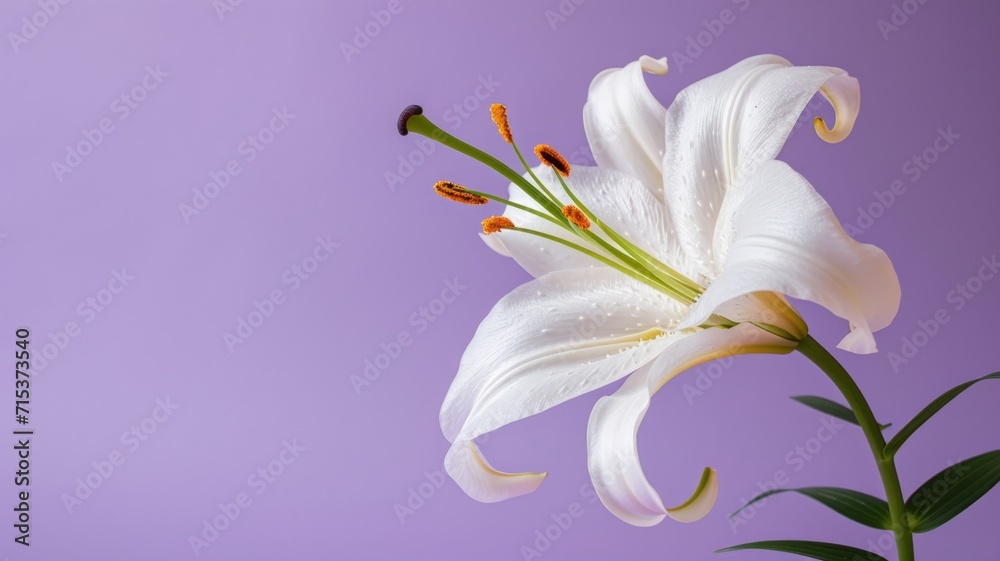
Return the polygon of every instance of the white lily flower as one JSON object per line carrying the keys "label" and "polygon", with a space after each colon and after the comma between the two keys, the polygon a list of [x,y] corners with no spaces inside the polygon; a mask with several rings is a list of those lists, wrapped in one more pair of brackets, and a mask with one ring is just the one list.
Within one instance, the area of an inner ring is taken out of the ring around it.
{"label": "white lily flower", "polygon": [[[448,473],[472,498],[489,503],[535,491],[545,473],[503,473],[489,465],[473,439],[627,376],[627,381],[612,395],[597,401],[588,426],[589,470],[601,501],[617,516],[633,525],[650,526],[668,517],[687,523],[702,518],[711,508],[719,490],[715,471],[707,469],[691,500],[669,509],[645,478],[638,459],[636,434],[654,393],[671,378],[693,366],[725,355],[790,352],[807,333],[806,325],[783,296],[816,302],[849,322],[850,330],[839,347],[857,353],[875,352],[873,332],[888,325],[897,312],[901,289],[890,261],[880,249],[850,239],[826,203],[803,177],[775,158],[806,104],[819,91],[837,111],[835,127],[816,119],[818,136],[829,142],[839,142],[851,132],[859,106],[858,82],[836,67],[795,67],[780,57],[758,55],[684,89],[666,110],[647,89],[643,72],[666,74],[666,60],[643,57],[623,68],[604,71],[593,80],[584,112],[584,126],[598,166],[573,168],[545,145],[535,150],[544,164],[520,178],[500,169],[512,181],[509,201],[443,182],[437,192],[464,203],[485,203],[488,198],[510,203],[503,216],[484,221],[484,241],[537,277],[504,297],[482,322],[463,356],[439,416],[443,432],[452,444],[445,461]],[[402,134],[409,127],[451,146],[466,145],[435,128],[413,109],[399,121]],[[504,108],[496,106],[493,113],[504,139],[513,144]],[[462,150],[498,169],[503,165],[471,148]]]}

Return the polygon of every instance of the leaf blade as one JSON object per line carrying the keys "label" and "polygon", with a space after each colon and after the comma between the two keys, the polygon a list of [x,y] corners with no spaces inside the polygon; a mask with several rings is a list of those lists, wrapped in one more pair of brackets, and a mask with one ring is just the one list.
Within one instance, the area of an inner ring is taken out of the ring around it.
{"label": "leaf blade", "polygon": [[1000,371],[961,384],[949,390],[937,398],[922,410],[893,437],[884,449],[884,454],[889,457],[894,456],[909,437],[934,415],[968,388],[982,381],[993,379],[1000,379]]}
{"label": "leaf blade", "polygon": [[[806,406],[844,421],[859,426],[861,425],[854,412],[848,407],[829,399],[817,396],[812,396],[803,395],[799,396],[791,396],[792,399]],[[880,424],[880,429],[884,430],[892,426],[891,424]]]}
{"label": "leaf blade", "polygon": [[861,549],[832,543],[791,540],[771,540],[738,545],[718,550],[715,553],[743,550],[764,550],[788,553],[823,561],[887,561],[885,558]]}
{"label": "leaf blade", "polygon": [[946,468],[932,477],[915,491],[906,502],[906,509],[911,522],[913,533],[926,533],[939,527],[951,520],[977,501],[1000,482],[1000,450],[995,450],[963,461]]}
{"label": "leaf blade", "polygon": [[751,499],[740,509],[731,515],[730,519],[735,516],[751,505],[770,496],[788,492],[794,492],[810,498],[826,506],[841,515],[855,522],[872,528],[888,530],[892,528],[890,510],[887,502],[879,498],[852,490],[833,487],[808,487],[793,489],[777,489],[765,492]]}

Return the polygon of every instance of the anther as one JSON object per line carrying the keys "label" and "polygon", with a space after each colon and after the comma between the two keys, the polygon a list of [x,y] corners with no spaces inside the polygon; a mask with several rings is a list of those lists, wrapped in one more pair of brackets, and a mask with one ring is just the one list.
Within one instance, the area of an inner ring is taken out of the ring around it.
{"label": "anther", "polygon": [[544,164],[553,168],[564,177],[570,176],[570,165],[555,149],[550,146],[542,144],[535,147],[534,151],[539,160]]}
{"label": "anther", "polygon": [[507,143],[513,143],[513,139],[511,130],[507,116],[506,109],[504,105],[497,103],[493,103],[490,108],[491,117],[497,127],[500,134]]}
{"label": "anther", "polygon": [[480,195],[469,192],[466,188],[451,182],[443,181],[439,181],[434,186],[434,190],[441,196],[460,203],[474,205],[480,205],[488,203],[488,199]]}
{"label": "anther", "polygon": [[508,218],[504,216],[493,216],[487,218],[482,221],[483,232],[488,235],[498,232],[504,229],[514,228],[515,226],[513,222]]}
{"label": "anther", "polygon": [[590,220],[581,209],[574,205],[567,205],[561,208],[562,214],[575,225],[580,228],[586,230],[590,228],[591,224]]}
{"label": "anther", "polygon": [[403,110],[400,115],[397,122],[397,130],[401,136],[405,136],[408,134],[407,123],[410,118],[416,115],[420,115],[423,113],[423,109],[418,105],[410,105]]}

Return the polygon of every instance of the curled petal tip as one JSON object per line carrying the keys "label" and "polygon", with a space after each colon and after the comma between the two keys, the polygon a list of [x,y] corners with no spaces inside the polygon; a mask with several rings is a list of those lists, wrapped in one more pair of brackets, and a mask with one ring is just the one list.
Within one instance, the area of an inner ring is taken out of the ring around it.
{"label": "curled petal tip", "polygon": [[828,127],[822,117],[816,117],[814,120],[814,126],[818,136],[827,143],[835,144],[844,140],[850,135],[850,128],[846,127],[837,128],[840,123],[839,117],[833,128]]}
{"label": "curled petal tip", "polygon": [[662,75],[667,73],[668,69],[667,58],[663,57],[656,59],[646,55],[642,55],[639,60],[640,66],[642,70],[648,73]]}
{"label": "curled petal tip", "polygon": [[718,496],[719,487],[717,472],[708,466],[704,471],[698,486],[690,498],[682,504],[676,507],[666,509],[666,514],[676,521],[684,523],[695,522],[705,517],[712,509]]}
{"label": "curled petal tip", "polygon": [[829,101],[835,112],[835,122],[833,127],[829,127],[822,117],[815,117],[814,122],[814,127],[819,137],[826,142],[831,143],[841,142],[849,136],[853,128],[860,109],[860,90],[858,80],[844,73],[831,77],[820,90],[821,94]]}
{"label": "curled petal tip", "polygon": [[538,473],[534,472],[508,473],[497,470],[483,456],[473,441],[456,441],[450,449],[445,459],[445,469],[455,482],[472,498],[480,502],[489,503],[497,502],[534,492],[541,484],[547,476],[547,472]]}
{"label": "curled petal tip", "polygon": [[857,354],[873,354],[877,352],[877,348],[874,336],[870,328],[864,327],[856,327],[852,325],[851,332],[843,338],[837,346],[840,349]]}

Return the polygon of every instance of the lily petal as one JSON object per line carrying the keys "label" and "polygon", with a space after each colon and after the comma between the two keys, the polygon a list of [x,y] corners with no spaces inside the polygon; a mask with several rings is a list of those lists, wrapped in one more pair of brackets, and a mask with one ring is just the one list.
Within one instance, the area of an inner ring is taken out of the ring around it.
{"label": "lily petal", "polygon": [[815,126],[823,139],[832,142],[842,140],[851,132],[860,106],[860,95],[857,81],[838,68],[816,66],[795,68],[785,59],[771,54],[747,59],[722,72],[695,83],[681,91],[666,113],[666,140],[662,168],[664,172],[664,199],[676,222],[685,226],[679,229],[682,244],[690,255],[707,257],[701,264],[707,272],[711,270],[711,243],[717,217],[727,192],[741,178],[751,174],[756,166],[777,156],[808,102],[818,91],[831,102],[837,112],[836,123],[830,131],[821,119]]}
{"label": "lily petal", "polygon": [[546,409],[624,377],[654,359],[678,334],[671,334],[670,322],[676,322],[682,315],[681,307],[668,297],[609,268],[554,272],[520,286],[500,301],[481,324],[461,360],[458,373],[443,403],[440,418],[443,433],[453,444],[448,472],[470,496],[482,501],[500,500],[533,489],[530,483],[523,485],[492,469],[479,452],[474,457],[464,456],[470,441],[483,434]]}
{"label": "lily petal", "polygon": [[447,472],[469,496],[481,502],[497,502],[533,492],[541,485],[548,473],[529,472],[519,473],[507,473],[498,471],[487,462],[475,441],[462,439],[454,442],[447,453],[444,464]]}
{"label": "lily petal", "polygon": [[[575,166],[570,177],[565,180],[576,196],[599,218],[621,235],[662,261],[673,265],[683,272],[687,261],[675,236],[667,209],[635,178],[617,171],[586,166]],[[484,241],[497,252],[512,257],[527,271],[535,277],[540,277],[552,271],[606,266],[592,258],[558,243],[521,232],[501,232],[483,236]],[[504,213],[516,226],[541,231],[585,246],[606,256],[604,250],[581,239],[553,223],[535,215],[513,207],[507,207]],[[550,167],[540,166],[532,170],[549,191],[564,205],[572,202]],[[541,211],[540,206],[516,185],[510,185],[509,201]],[[595,224],[590,230],[604,237]],[[527,181],[533,180],[526,174]]]}
{"label": "lily petal", "polygon": [[682,327],[699,325],[723,304],[743,295],[759,291],[771,291],[820,304],[849,322],[853,331],[840,342],[840,348],[862,354],[876,352],[876,345],[872,333],[889,325],[898,310],[900,299],[900,284],[891,262],[884,252],[875,246],[859,243],[848,236],[828,205],[805,179],[784,162],[773,160],[759,165],[755,175],[728,195],[717,226],[715,246],[723,272],[693,306]]}
{"label": "lily petal", "polygon": [[600,499],[609,510],[624,521],[637,526],[653,526],[668,516],[680,522],[693,522],[705,516],[714,504],[718,491],[718,479],[713,470],[707,468],[700,484],[690,499],[678,507],[665,508],[659,495],[646,479],[639,461],[636,436],[653,394],[673,377],[687,369],[716,358],[738,354],[763,353],[788,353],[794,348],[794,343],[769,334],[749,324],[742,324],[730,329],[709,329],[690,334],[677,341],[654,362],[630,376],[617,392],[598,401],[591,415],[588,428],[588,461],[591,478]]}
{"label": "lily petal", "polygon": [[584,125],[590,148],[596,162],[600,167],[618,170],[637,178],[659,198],[661,194],[664,145],[664,119],[666,110],[648,89],[642,72],[664,75],[668,70],[666,58],[656,59],[644,56],[624,67],[606,70],[597,75],[591,83],[584,111]]}

